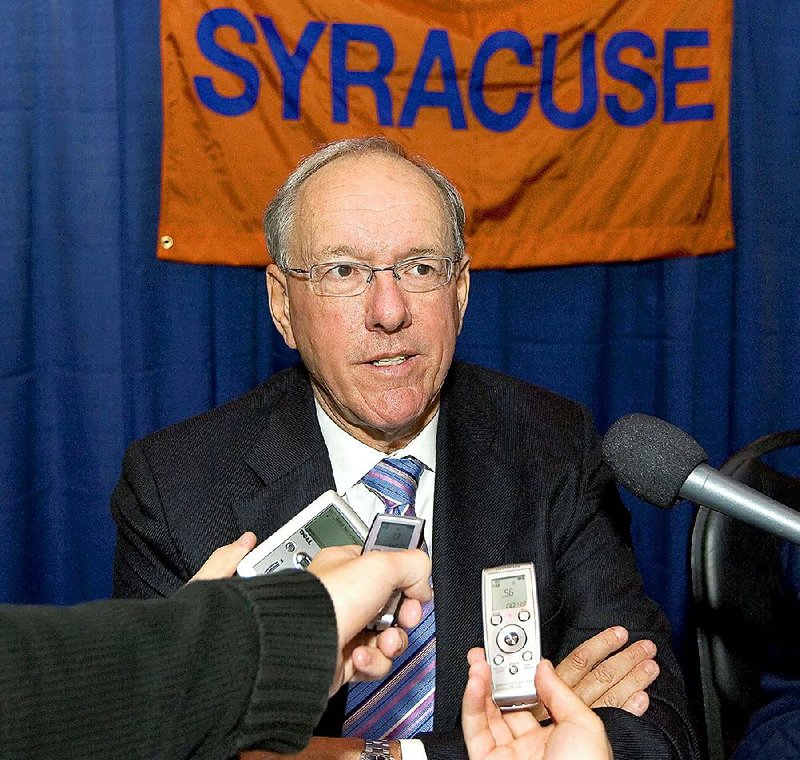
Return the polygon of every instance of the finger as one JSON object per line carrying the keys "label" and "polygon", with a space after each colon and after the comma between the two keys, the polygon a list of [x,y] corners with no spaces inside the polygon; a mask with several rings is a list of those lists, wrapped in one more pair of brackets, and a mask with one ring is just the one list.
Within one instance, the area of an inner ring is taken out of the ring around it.
{"label": "finger", "polygon": [[[407,598],[414,599],[424,603],[432,599],[432,591],[430,583],[430,558],[422,550],[415,549],[387,552],[370,552],[363,556],[366,561],[374,564],[374,573],[384,573],[389,577],[393,578],[393,588],[402,589],[404,594]],[[371,567],[364,572],[373,572]]]}
{"label": "finger", "polygon": [[329,696],[332,696],[345,683],[355,680],[355,676],[357,668],[353,660],[353,652],[360,646],[374,646],[374,635],[363,632],[360,636],[356,637],[345,645],[338,654],[336,671],[330,687]]}
{"label": "finger", "polygon": [[474,758],[483,758],[490,755],[495,760],[512,760],[516,755],[507,745],[514,739],[492,699],[489,684],[490,673],[486,661],[478,661],[470,670],[462,701],[462,730],[469,757]]}
{"label": "finger", "polygon": [[345,662],[345,679],[350,680],[374,680],[385,677],[388,673],[394,659],[404,652],[408,645],[408,636],[401,628],[392,627],[376,635],[371,634],[364,639],[365,643],[359,646],[354,647],[349,658],[349,663]]}
{"label": "finger", "polygon": [[378,648],[387,658],[394,659],[404,652],[408,645],[408,637],[405,631],[400,628],[394,627],[386,629],[379,634],[376,640],[376,644]]}
{"label": "finger", "polygon": [[596,717],[584,703],[564,681],[558,677],[557,671],[548,660],[542,660],[537,667],[535,682],[539,699],[543,702],[553,719],[556,723],[574,719],[580,720],[582,716]]}
{"label": "finger", "polygon": [[[490,667],[484,659],[478,660],[470,665],[468,677],[480,679],[484,683],[483,690],[484,695],[483,704],[483,710],[491,737],[491,746],[501,747],[511,742],[514,737],[510,727],[507,723],[505,716],[496,705],[492,696],[492,679]],[[492,754],[493,760],[496,755]]]}
{"label": "finger", "polygon": [[254,533],[247,531],[237,541],[219,548],[214,551],[190,581],[199,580],[212,580],[231,577],[235,573],[238,563],[255,547],[257,539]]}
{"label": "finger", "polygon": [[[600,663],[594,668],[572,688],[587,705],[594,706],[611,689],[622,684],[618,691],[616,699],[623,702],[634,692],[642,689],[650,677],[646,669],[633,674],[634,670],[645,661],[656,655],[656,646],[649,639],[636,642],[623,650]],[[627,676],[632,676],[629,681],[625,681]]]}
{"label": "finger", "polygon": [[602,631],[578,646],[555,668],[557,676],[569,686],[574,687],[599,663],[606,659],[609,655],[618,650],[627,641],[628,633],[626,629],[620,626],[613,626]]}
{"label": "finger", "polygon": [[398,612],[397,619],[399,625],[403,628],[408,630],[416,626],[421,622],[423,612],[421,603],[415,599],[404,598]]}
{"label": "finger", "polygon": [[491,687],[491,672],[490,667],[486,661],[483,650],[475,647],[468,652],[468,659],[470,663],[468,678],[472,680],[477,679],[483,683],[483,715],[486,725],[493,736],[493,745],[504,745],[523,735],[529,735],[540,728],[538,722],[529,710],[522,710],[502,713],[493,701]]}
{"label": "finger", "polygon": [[491,741],[489,747],[484,746],[490,738],[488,721],[485,709],[485,701],[487,684],[479,674],[470,669],[470,672],[462,700],[462,730],[470,757],[480,756],[479,749],[491,750]]}
{"label": "finger", "polygon": [[[569,686],[559,679],[549,660],[542,660],[537,668],[535,679],[538,696],[546,705],[553,718],[557,733],[560,725],[572,725],[569,733],[575,757],[587,756],[612,758],[613,754],[610,747],[603,723],[597,715],[588,708]],[[591,750],[590,754],[583,750]]]}
{"label": "finger", "polygon": [[469,664],[469,675],[474,675],[485,681],[487,685],[491,686],[491,673],[490,668],[485,658],[483,650],[479,648],[474,648],[469,650],[467,657]]}
{"label": "finger", "polygon": [[[357,681],[379,680],[385,677],[391,669],[392,659],[384,655],[378,647],[363,645],[355,648],[351,654],[352,671],[348,680]],[[344,672],[347,676],[347,667]]]}
{"label": "finger", "polygon": [[350,561],[357,557],[361,554],[361,548],[354,545],[348,545],[344,546],[336,546],[323,548],[314,558],[306,570],[316,575],[333,570]]}
{"label": "finger", "polygon": [[639,717],[645,714],[645,713],[649,707],[649,695],[643,691],[639,691],[632,695],[626,702],[621,705],[622,709],[630,713]]}
{"label": "finger", "polygon": [[[649,687],[657,677],[660,671],[658,664],[653,660],[647,659],[637,665],[620,681],[599,698],[590,704],[591,707],[618,707],[623,708],[634,695],[643,694],[645,689]],[[641,715],[640,711],[633,714]]]}
{"label": "finger", "polygon": [[423,602],[432,598],[429,580],[431,567],[429,557],[420,550],[405,550],[393,552],[372,552],[356,557],[329,552],[322,563],[314,564],[328,549],[324,549],[308,567],[323,583],[331,596],[336,616],[340,648],[350,641],[382,607],[395,589],[400,589],[410,598]]}

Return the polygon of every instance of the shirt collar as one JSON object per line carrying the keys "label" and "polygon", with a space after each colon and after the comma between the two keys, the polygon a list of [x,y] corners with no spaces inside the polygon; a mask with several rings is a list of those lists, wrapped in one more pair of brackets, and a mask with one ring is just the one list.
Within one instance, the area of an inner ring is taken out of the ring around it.
{"label": "shirt collar", "polygon": [[[341,496],[360,481],[387,454],[371,447],[357,440],[335,423],[315,399],[316,414],[329,456],[337,491]],[[390,454],[394,457],[413,456],[422,462],[427,468],[434,472],[436,467],[436,436],[439,414],[439,410],[417,436],[406,446]]]}

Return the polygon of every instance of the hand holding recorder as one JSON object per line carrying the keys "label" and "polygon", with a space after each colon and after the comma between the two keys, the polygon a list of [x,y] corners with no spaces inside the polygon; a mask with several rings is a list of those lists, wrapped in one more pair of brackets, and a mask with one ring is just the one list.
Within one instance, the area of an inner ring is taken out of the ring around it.
{"label": "hand holding recorder", "polygon": [[[357,547],[330,548],[319,553],[309,567],[309,571],[316,574],[328,589],[334,602],[339,629],[342,657],[336,673],[340,684],[352,680],[374,680],[386,676],[391,668],[391,661],[408,647],[408,635],[397,624],[409,629],[419,623],[422,617],[421,602],[432,598],[428,575],[422,576],[416,574],[425,569],[430,573],[430,561],[425,553],[417,550],[421,540],[424,521],[417,518],[380,514],[375,517],[366,537],[358,563],[352,564]],[[364,645],[359,646],[351,639],[364,628]],[[361,573],[374,573],[366,584]],[[341,604],[351,603],[350,609],[340,609],[336,600]],[[340,569],[338,574],[331,571],[337,562]],[[364,620],[364,611],[373,614]],[[422,563],[418,555],[425,556],[426,562]],[[339,687],[334,683],[331,694]]]}
{"label": "hand holding recorder", "polygon": [[[492,698],[502,712],[529,708],[537,720],[543,721],[549,717],[545,705],[537,701],[534,674],[540,658],[539,626],[535,571],[531,562],[484,569],[482,575],[483,622],[485,651],[491,677]],[[556,675],[589,707],[617,707],[640,717],[649,708],[649,697],[645,689],[658,677],[659,667],[655,661],[656,647],[652,641],[640,640],[621,650],[628,639],[628,632],[620,626],[612,626],[579,645],[555,668]]]}
{"label": "hand holding recorder", "polygon": [[384,677],[391,667],[391,661],[405,650],[409,641],[404,630],[394,627],[375,633],[363,630],[379,613],[397,590],[402,591],[404,598],[397,613],[399,625],[410,629],[420,621],[422,613],[421,604],[431,598],[429,579],[431,566],[429,557],[421,550],[371,551],[359,556],[361,549],[355,546],[342,547],[331,547],[321,550],[307,570],[319,578],[330,594],[336,614],[340,654],[335,677],[330,693],[335,693],[343,683],[352,680],[372,680]]}
{"label": "hand holding recorder", "polygon": [[[407,645],[407,636],[401,628],[391,627],[378,634],[363,631],[380,613],[386,604],[402,590],[405,597],[398,611],[399,625],[410,629],[421,620],[421,603],[432,598],[428,579],[431,571],[430,559],[420,550],[393,551],[389,552],[372,551],[360,556],[361,548],[357,546],[332,546],[318,551],[308,570],[317,576],[331,596],[336,616],[339,639],[339,658],[330,694],[335,693],[343,683],[352,680],[373,680],[384,677],[390,669],[392,660],[404,651]],[[231,577],[244,556],[256,545],[256,536],[248,531],[235,542],[216,549],[192,580],[211,580]]]}
{"label": "hand holding recorder", "polygon": [[552,716],[552,724],[543,727],[529,710],[501,712],[492,698],[492,674],[482,649],[476,648],[468,652],[469,677],[462,704],[462,727],[470,760],[575,760],[612,760],[613,756],[602,721],[558,676],[549,661],[542,659],[536,670],[535,680],[536,694]]}

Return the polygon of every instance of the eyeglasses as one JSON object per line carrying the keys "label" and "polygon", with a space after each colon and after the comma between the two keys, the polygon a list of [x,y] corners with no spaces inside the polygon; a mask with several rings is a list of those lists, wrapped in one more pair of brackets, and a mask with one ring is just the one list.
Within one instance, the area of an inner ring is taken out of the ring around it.
{"label": "eyeglasses", "polygon": [[286,268],[286,272],[307,276],[315,293],[322,296],[347,297],[361,295],[372,281],[376,272],[391,271],[400,288],[409,293],[420,293],[432,291],[443,287],[449,283],[452,278],[457,260],[449,257],[439,256],[421,256],[406,259],[388,267],[374,267],[360,262],[346,261],[334,261],[315,264],[308,269]]}

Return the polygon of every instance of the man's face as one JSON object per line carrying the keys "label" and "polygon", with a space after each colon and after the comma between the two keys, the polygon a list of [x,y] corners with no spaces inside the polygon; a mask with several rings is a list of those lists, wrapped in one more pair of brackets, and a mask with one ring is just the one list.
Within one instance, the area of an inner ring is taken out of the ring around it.
{"label": "man's face", "polygon": [[[297,348],[310,374],[318,402],[339,425],[364,443],[385,451],[397,449],[414,437],[433,416],[439,404],[439,392],[451,363],[457,335],[461,328],[469,287],[469,271],[465,265],[444,288],[424,293],[409,293],[402,290],[390,271],[376,273],[364,293],[352,297],[317,296],[308,280],[283,273],[274,265],[269,265],[267,279],[272,317],[289,347]],[[347,259],[383,268],[420,253],[452,256],[452,247],[440,196],[431,181],[415,166],[383,153],[338,158],[315,173],[300,190],[290,251],[291,266],[305,269],[317,263]]]}

